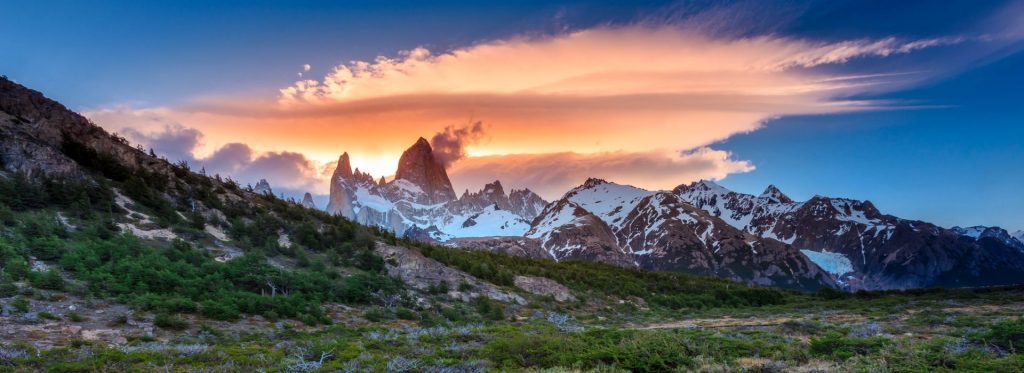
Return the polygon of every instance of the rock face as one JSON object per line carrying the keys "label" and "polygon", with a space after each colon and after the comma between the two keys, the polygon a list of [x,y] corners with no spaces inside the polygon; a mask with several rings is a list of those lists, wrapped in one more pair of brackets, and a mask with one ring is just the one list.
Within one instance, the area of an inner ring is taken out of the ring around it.
{"label": "rock face", "polygon": [[66,152],[70,140],[77,146],[76,151],[93,151],[115,159],[120,164],[130,168],[144,168],[151,172],[170,173],[168,165],[129,145],[124,138],[109,134],[80,115],[69,110],[61,104],[47,98],[40,93],[20,85],[4,77],[0,77],[0,168],[9,171],[21,171],[31,176],[39,174],[58,174],[70,176],[82,175],[82,169]]}
{"label": "rock face", "polygon": [[420,252],[403,247],[378,243],[375,251],[385,259],[386,267],[389,275],[400,278],[404,283],[416,289],[423,290],[445,283],[449,289],[457,289],[462,284],[468,284],[472,290],[466,291],[449,291],[449,297],[465,300],[483,296],[498,301],[525,304],[526,300],[516,294],[501,289],[490,283],[480,280],[469,274],[446,266],[432,259],[423,256]]}
{"label": "rock face", "polygon": [[945,229],[926,222],[902,219],[881,213],[871,202],[816,196],[805,202],[796,202],[786,197],[776,188],[770,187],[760,197],[734,192],[708,181],[678,186],[673,192],[682,200],[715,216],[746,233],[793,245],[827,271],[838,277],[840,285],[848,289],[897,289],[939,286],[977,286],[1020,283],[1024,277],[1024,253],[1004,230],[984,227]]}
{"label": "rock face", "polygon": [[307,193],[304,194],[303,199],[301,202],[301,206],[311,209],[316,209],[316,206],[314,202],[311,194],[307,192]]}
{"label": "rock face", "polygon": [[553,280],[544,277],[516,276],[513,280],[515,286],[525,291],[535,295],[550,296],[559,302],[575,302],[576,298],[567,287]]}
{"label": "rock face", "polygon": [[353,179],[353,173],[347,151],[340,156],[334,172],[332,176],[332,182],[330,185],[330,196],[326,211],[331,214],[340,215],[351,220],[355,217],[354,213],[353,196],[350,190],[352,188],[346,188],[346,183]]}
{"label": "rock face", "polygon": [[420,137],[413,146],[407,149],[401,156],[395,176],[395,180],[405,180],[421,189],[423,193],[420,202],[426,204],[433,204],[444,203],[454,200],[456,196],[443,165],[434,158],[431,146],[428,141]]}
{"label": "rock face", "polygon": [[387,182],[382,177],[377,182],[368,174],[352,170],[347,152],[341,156],[331,184],[330,202],[327,207],[327,212],[345,217],[363,224],[383,227],[396,233],[434,242],[445,242],[458,237],[507,236],[521,236],[529,227],[529,223],[547,202],[529,190],[514,190],[511,196],[506,194],[500,182],[496,181],[485,186],[483,190],[473,193],[466,191],[460,198],[456,198],[445,170],[434,157],[429,144],[422,138],[402,154],[394,180]]}

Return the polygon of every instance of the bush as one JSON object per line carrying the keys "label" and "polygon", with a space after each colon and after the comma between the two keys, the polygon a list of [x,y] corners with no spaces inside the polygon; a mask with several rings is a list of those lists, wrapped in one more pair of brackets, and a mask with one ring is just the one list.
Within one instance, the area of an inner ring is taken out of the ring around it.
{"label": "bush", "polygon": [[981,342],[997,346],[1005,350],[1015,353],[1019,351],[1024,351],[1024,318],[1020,318],[1016,320],[1004,321],[994,324],[988,332],[982,334],[977,340]]}
{"label": "bush", "polygon": [[385,309],[378,307],[374,307],[364,312],[363,316],[368,320],[374,322],[379,322],[390,318],[390,314]]}
{"label": "bush", "polygon": [[207,317],[218,320],[222,320],[229,321],[238,319],[240,315],[238,309],[232,304],[228,303],[225,301],[219,301],[208,300],[201,303],[202,314]]}
{"label": "bush", "polygon": [[28,300],[23,297],[17,297],[11,302],[11,306],[18,312],[23,313],[30,311],[30,304]]}
{"label": "bush", "polygon": [[176,316],[164,313],[156,315],[154,320],[154,324],[158,327],[166,329],[177,330],[182,330],[187,329],[188,325],[186,321]]}
{"label": "bush", "polygon": [[819,337],[812,337],[810,343],[810,350],[812,354],[830,357],[840,360],[845,360],[856,355],[864,355],[878,352],[884,348],[889,342],[886,338],[880,337],[862,338],[852,337],[848,337],[836,331],[831,331]]}
{"label": "bush", "polygon": [[72,311],[70,311],[65,314],[65,317],[69,320],[73,322],[82,322],[87,320],[87,319],[76,312]]}
{"label": "bush", "polygon": [[400,319],[407,320],[415,320],[419,318],[416,313],[409,309],[405,308],[400,308],[395,311],[395,316]]}
{"label": "bush", "polygon": [[38,313],[38,316],[41,318],[51,320],[57,320],[60,318],[48,312],[43,311]]}
{"label": "bush", "polygon": [[40,289],[57,290],[63,290],[65,287],[65,282],[58,270],[50,269],[43,273],[31,277],[33,285]]}

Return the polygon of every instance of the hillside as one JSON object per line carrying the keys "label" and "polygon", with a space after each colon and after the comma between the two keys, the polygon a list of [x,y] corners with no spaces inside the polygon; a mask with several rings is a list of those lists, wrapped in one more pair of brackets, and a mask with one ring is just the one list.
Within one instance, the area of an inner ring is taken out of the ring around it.
{"label": "hillside", "polygon": [[[555,258],[516,256],[515,249],[495,250],[502,242],[476,241],[487,250],[456,250],[358,223],[361,210],[332,199],[333,205],[354,213],[333,215],[275,197],[262,186],[244,187],[222,175],[206,175],[135,146],[38,93],[4,78],[0,80],[0,331],[0,371],[456,371],[567,369],[612,371],[733,370],[761,371],[974,369],[984,371],[1019,371],[1024,361],[1014,346],[1024,328],[1017,317],[1024,308],[1024,291],[1018,288],[841,293],[822,285],[832,280],[791,247],[758,239],[704,211],[670,201],[668,195],[637,195],[631,220],[640,224],[684,224],[696,234],[633,238],[587,190],[607,185],[596,180],[561,202],[575,212],[567,218],[591,221],[579,229],[601,231],[607,241],[585,243],[597,246],[641,239],[668,240],[676,250],[654,254],[683,267],[723,251],[728,261],[710,261],[721,273],[652,272],[612,262],[618,253],[596,263],[566,254]],[[556,202],[540,210],[540,200],[521,190],[506,195],[498,182],[481,193],[466,193],[444,211],[512,211],[516,215],[535,215],[530,226],[564,227]],[[402,165],[427,187],[406,196],[407,208],[457,199],[441,169],[418,172],[425,148],[420,144]],[[358,192],[363,185],[397,195],[417,190],[366,179],[361,172],[343,172]],[[765,261],[761,267],[739,266],[764,257],[751,255],[749,248],[777,253],[792,271],[785,275]],[[694,239],[731,237],[736,245],[716,248],[706,240],[694,251]],[[569,234],[530,228],[524,235],[572,240]],[[792,288],[822,288],[812,293],[754,285],[786,285]],[[461,217],[483,221],[483,215],[463,213]]]}

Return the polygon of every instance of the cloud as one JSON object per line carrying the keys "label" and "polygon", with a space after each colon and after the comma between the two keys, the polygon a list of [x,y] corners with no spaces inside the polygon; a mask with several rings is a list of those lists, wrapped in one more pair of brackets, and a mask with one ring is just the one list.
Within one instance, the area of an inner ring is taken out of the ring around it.
{"label": "cloud", "polygon": [[261,179],[267,179],[277,193],[284,193],[287,197],[300,198],[304,192],[326,192],[326,180],[321,177],[320,165],[308,159],[302,153],[283,151],[259,152],[242,143],[226,143],[207,157],[197,157],[194,153],[202,142],[204,134],[195,128],[188,128],[162,115],[162,111],[117,108],[108,110],[86,112],[87,116],[93,121],[102,123],[109,129],[117,131],[131,141],[153,149],[158,154],[173,162],[186,161],[194,169],[205,169],[209,175],[218,174],[235,179],[243,185],[254,184]]}
{"label": "cloud", "polygon": [[732,39],[715,39],[695,31],[678,27],[633,25],[625,27],[602,27],[539,38],[521,37],[483,43],[438,54],[421,47],[401,53],[398,57],[379,57],[373,61],[356,61],[338,66],[322,80],[303,80],[281,90],[281,104],[350,102],[362,99],[422,94],[463,93],[570,95],[604,97],[626,94],[682,94],[735,92],[740,94],[806,96],[801,102],[807,105],[821,104],[836,92],[847,87],[821,82],[818,76],[794,69],[841,63],[860,57],[883,57],[955,42],[959,39],[900,40],[893,38],[821,42],[775,36],[760,36]]}
{"label": "cloud", "polygon": [[[318,80],[303,78],[280,90],[272,102],[246,98],[203,99],[173,108],[142,109],[131,112],[152,121],[142,133],[167,132],[167,122],[203,132],[191,152],[212,166],[240,174],[262,154],[276,154],[299,175],[323,179],[324,166],[346,150],[361,169],[376,175],[391,175],[401,152],[421,135],[434,133],[434,148],[453,171],[454,182],[473,184],[489,170],[471,168],[492,156],[517,164],[557,161],[570,166],[576,161],[589,175],[565,169],[542,178],[494,164],[495,169],[520,172],[516,178],[551,185],[570,186],[586,176],[600,176],[616,170],[614,181],[664,188],[698,176],[715,178],[752,169],[751,165],[707,146],[735,135],[760,129],[766,120],[786,115],[831,113],[899,107],[905,103],[860,98],[927,80],[933,70],[912,64],[849,63],[856,60],[891,58],[931,48],[981,42],[979,38],[952,36],[917,39],[890,37],[825,41],[781,36],[775,33],[722,34],[708,31],[713,25],[732,20],[728,8],[711,17],[690,17],[680,24],[648,23],[625,26],[604,26],[535,37],[522,36],[482,42],[438,53],[421,47],[368,61],[355,61],[337,66]],[[187,148],[190,138],[178,128],[177,137],[139,139],[169,148]],[[660,174],[616,168],[608,153],[632,160],[639,166],[664,171]],[[478,143],[484,130],[450,127],[468,116],[486,123],[487,144]],[[105,117],[116,117],[118,109],[93,111],[89,116],[110,129]],[[286,150],[299,151],[313,167],[298,161]],[[705,24],[694,26],[697,19],[710,20]],[[904,70],[879,68],[894,65]],[[771,29],[771,24],[754,28]]]}
{"label": "cloud", "polygon": [[467,157],[466,147],[477,143],[482,139],[485,134],[483,125],[481,121],[477,121],[469,125],[458,128],[451,126],[446,127],[432,137],[430,142],[435,158],[447,169],[455,162]]}
{"label": "cloud", "polygon": [[449,173],[459,189],[479,190],[484,184],[500,179],[507,188],[529,188],[549,200],[557,198],[573,187],[577,186],[590,177],[602,178],[613,182],[626,183],[649,189],[668,189],[687,182],[703,179],[721,179],[730,174],[753,171],[755,166],[746,161],[733,159],[729,152],[703,147],[683,152],[614,152],[591,154],[582,154],[569,152],[542,154],[522,154],[479,157],[469,157],[456,164]]}
{"label": "cloud", "polygon": [[307,72],[310,71],[311,67],[311,65],[309,64],[304,64],[303,67],[303,72]]}
{"label": "cloud", "polygon": [[178,124],[167,124],[160,133],[144,133],[132,128],[124,128],[121,133],[128,138],[145,145],[151,148],[158,154],[162,155],[171,160],[184,160],[188,161],[193,159],[192,152],[200,143],[202,135],[198,130],[191,128],[186,128]]}

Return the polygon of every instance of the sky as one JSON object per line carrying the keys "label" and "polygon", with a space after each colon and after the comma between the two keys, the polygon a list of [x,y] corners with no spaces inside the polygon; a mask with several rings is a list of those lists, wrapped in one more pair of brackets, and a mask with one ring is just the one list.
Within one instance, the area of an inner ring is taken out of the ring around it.
{"label": "sky", "polygon": [[293,198],[309,191],[323,206],[334,161],[348,151],[355,166],[376,176],[392,176],[401,152],[421,137],[431,140],[459,192],[499,178],[507,188],[529,188],[552,200],[590,176],[656,190],[710,178],[735,191],[757,194],[772,183],[797,200],[823,195],[870,200],[885,213],[944,225],[998,225],[1012,230],[1024,229],[1024,92],[1024,1],[842,1],[436,1],[92,1],[0,1],[0,73],[47,94],[106,128],[165,155],[250,184],[266,177],[278,192]]}

